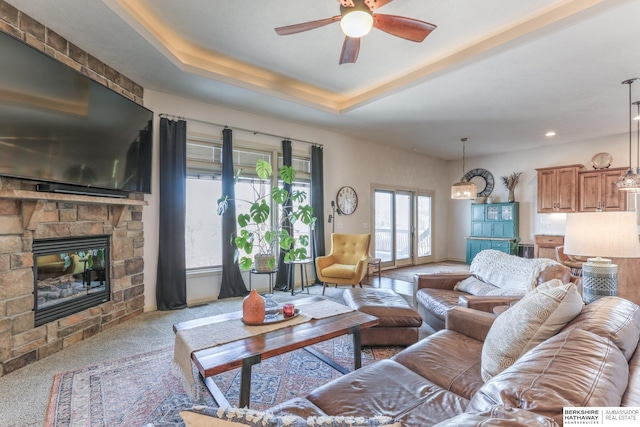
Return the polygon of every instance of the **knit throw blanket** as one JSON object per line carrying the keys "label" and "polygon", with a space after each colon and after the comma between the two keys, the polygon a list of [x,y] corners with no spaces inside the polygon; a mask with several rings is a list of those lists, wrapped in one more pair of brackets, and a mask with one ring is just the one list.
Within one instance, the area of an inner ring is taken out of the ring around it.
{"label": "knit throw blanket", "polygon": [[484,281],[502,289],[520,289],[526,292],[531,290],[537,286],[538,278],[542,271],[549,267],[560,264],[555,261],[547,258],[532,259],[528,259],[506,254],[496,250],[483,250],[476,255],[471,264],[469,272]]}

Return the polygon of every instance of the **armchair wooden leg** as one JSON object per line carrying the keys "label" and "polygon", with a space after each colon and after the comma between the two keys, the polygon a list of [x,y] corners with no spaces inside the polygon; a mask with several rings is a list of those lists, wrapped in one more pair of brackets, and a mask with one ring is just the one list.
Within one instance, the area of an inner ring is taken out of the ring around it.
{"label": "armchair wooden leg", "polygon": [[326,284],[324,281],[323,284],[322,294],[324,297],[325,292]]}

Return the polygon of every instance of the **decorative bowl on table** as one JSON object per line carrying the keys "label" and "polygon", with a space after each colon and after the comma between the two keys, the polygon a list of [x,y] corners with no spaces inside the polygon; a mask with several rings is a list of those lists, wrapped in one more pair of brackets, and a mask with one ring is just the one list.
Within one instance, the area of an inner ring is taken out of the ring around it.
{"label": "decorative bowl on table", "polygon": [[282,308],[276,317],[270,318],[265,318],[263,321],[254,323],[243,318],[242,320],[245,325],[252,326],[257,326],[278,323],[290,320],[296,317],[300,314],[300,310],[297,308],[294,309],[294,315],[289,317],[285,317]]}

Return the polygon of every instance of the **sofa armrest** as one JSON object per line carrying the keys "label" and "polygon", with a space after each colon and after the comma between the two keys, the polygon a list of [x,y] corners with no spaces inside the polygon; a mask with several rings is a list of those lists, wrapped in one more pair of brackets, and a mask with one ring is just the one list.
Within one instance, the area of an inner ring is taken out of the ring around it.
{"label": "sofa armrest", "polygon": [[315,259],[317,269],[321,271],[323,269],[335,263],[335,259],[332,255],[328,255],[326,256],[322,256],[316,257],[316,261]]}
{"label": "sofa armrest", "polygon": [[496,317],[494,314],[484,312],[463,307],[455,307],[447,311],[445,328],[462,334],[480,341],[484,340]]}
{"label": "sofa armrest", "polygon": [[452,290],[457,283],[469,277],[470,273],[444,273],[442,274],[415,274],[413,282],[414,284],[414,295],[420,288],[428,288]]}
{"label": "sofa armrest", "polygon": [[517,301],[523,297],[497,296],[485,296],[463,295],[458,298],[458,304],[459,306],[491,313],[493,313],[493,308],[502,305],[510,305],[512,302]]}

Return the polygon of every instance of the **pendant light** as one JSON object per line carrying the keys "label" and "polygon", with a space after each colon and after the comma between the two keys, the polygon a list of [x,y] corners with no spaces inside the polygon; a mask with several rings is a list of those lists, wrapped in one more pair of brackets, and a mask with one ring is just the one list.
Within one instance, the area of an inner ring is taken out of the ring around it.
{"label": "pendant light", "polygon": [[477,187],[475,183],[470,182],[464,177],[465,171],[465,144],[468,138],[461,138],[463,145],[462,173],[463,175],[461,181],[456,183],[452,185],[451,190],[451,198],[456,200],[475,199],[477,195]]}
{"label": "pendant light", "polygon": [[[633,120],[637,122],[637,150],[636,169],[636,173],[640,178],[640,101],[636,101],[632,104],[637,106],[638,115],[633,119]],[[636,192],[640,192],[640,191],[636,191]]]}
{"label": "pendant light", "polygon": [[633,78],[628,80],[623,81],[622,84],[627,84],[629,88],[629,167],[626,173],[620,176],[616,182],[617,190],[631,192],[638,192],[640,189],[640,176],[634,172],[632,165],[632,104],[631,84],[640,78]]}

